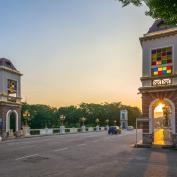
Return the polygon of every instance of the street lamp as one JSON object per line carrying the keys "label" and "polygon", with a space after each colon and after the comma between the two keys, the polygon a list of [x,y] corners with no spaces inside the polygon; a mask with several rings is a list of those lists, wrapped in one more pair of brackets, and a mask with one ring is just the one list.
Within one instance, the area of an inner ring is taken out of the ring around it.
{"label": "street lamp", "polygon": [[85,128],[84,122],[87,120],[85,119],[87,118],[83,117],[79,120],[82,122],[81,131],[84,132],[86,131],[86,126]]}
{"label": "street lamp", "polygon": [[115,126],[117,122],[115,119],[114,122]]}
{"label": "street lamp", "polygon": [[61,126],[60,127],[60,132],[61,134],[65,134],[65,129],[64,124],[65,116],[64,115],[60,115]]}
{"label": "street lamp", "polygon": [[110,119],[106,119],[105,121],[107,126],[108,126],[109,120]]}
{"label": "street lamp", "polygon": [[85,123],[86,119],[87,118],[83,117],[80,119],[82,123],[82,126],[84,126],[84,121]]}
{"label": "street lamp", "polygon": [[105,120],[106,126],[106,130],[110,129],[109,128],[109,124],[108,126],[109,123],[109,119],[107,119]]}
{"label": "street lamp", "polygon": [[65,125],[64,124],[65,116],[64,115],[60,115],[61,126]]}
{"label": "street lamp", "polygon": [[96,121],[98,127],[98,124],[100,120],[97,118]]}
{"label": "street lamp", "polygon": [[97,126],[96,127],[96,131],[99,131],[99,125],[98,124],[100,121],[97,117],[96,122]]}
{"label": "street lamp", "polygon": [[30,128],[27,123],[30,118],[31,115],[29,111],[27,109],[24,113],[23,111],[23,116],[25,120],[25,125],[23,127],[23,132],[24,136],[30,136]]}
{"label": "street lamp", "polygon": [[24,113],[23,111],[23,116],[25,120],[25,126],[27,126],[27,123],[31,115],[29,111],[27,109]]}

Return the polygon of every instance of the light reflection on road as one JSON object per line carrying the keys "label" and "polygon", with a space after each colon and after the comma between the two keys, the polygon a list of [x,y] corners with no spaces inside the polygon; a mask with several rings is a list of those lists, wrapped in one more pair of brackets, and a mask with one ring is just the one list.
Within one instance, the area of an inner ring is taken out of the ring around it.
{"label": "light reflection on road", "polygon": [[171,145],[171,137],[169,129],[155,129],[154,132],[154,144],[163,145]]}

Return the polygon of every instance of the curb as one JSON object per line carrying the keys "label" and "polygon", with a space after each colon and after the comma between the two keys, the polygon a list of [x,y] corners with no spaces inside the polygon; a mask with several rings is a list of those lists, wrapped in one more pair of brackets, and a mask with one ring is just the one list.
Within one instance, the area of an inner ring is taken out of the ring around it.
{"label": "curb", "polygon": [[[4,139],[1,141],[0,139],[0,144],[1,142],[5,144],[7,143],[16,142],[20,142],[18,141],[26,139],[31,138],[46,137],[55,136],[62,136],[75,134],[79,134],[92,133],[97,131],[91,131],[89,132],[81,132],[77,133],[79,132],[73,133],[69,133],[59,134],[59,133],[48,135],[34,135],[23,137],[19,138],[21,137],[17,138],[9,139]],[[98,133],[105,132],[103,131],[98,131],[100,132],[96,132]]]}
{"label": "curb", "polygon": [[138,148],[148,148],[161,149],[166,149],[177,150],[177,147],[173,146],[175,145],[156,145],[142,144],[134,144],[133,147]]}

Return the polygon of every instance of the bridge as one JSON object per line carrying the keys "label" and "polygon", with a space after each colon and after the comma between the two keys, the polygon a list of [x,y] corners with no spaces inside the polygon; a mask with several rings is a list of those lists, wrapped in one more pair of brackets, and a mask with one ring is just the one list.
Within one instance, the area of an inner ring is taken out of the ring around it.
{"label": "bridge", "polygon": [[[160,177],[175,176],[177,171],[176,170],[177,159],[175,158],[176,154],[176,151],[161,149],[159,150],[151,148],[144,149],[142,148],[134,148],[136,130],[132,131],[123,131],[122,134],[109,136],[106,131],[84,133],[46,136],[11,140],[7,141],[1,142],[0,147],[0,176],[5,177],[50,177],[111,177],[140,177],[153,176]],[[141,133],[139,132],[139,138]]]}

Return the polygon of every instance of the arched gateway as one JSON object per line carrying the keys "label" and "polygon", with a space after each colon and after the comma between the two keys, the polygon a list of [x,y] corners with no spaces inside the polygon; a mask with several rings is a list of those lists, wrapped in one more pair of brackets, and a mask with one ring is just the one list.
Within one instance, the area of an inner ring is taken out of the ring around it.
{"label": "arched gateway", "polygon": [[146,144],[174,145],[177,146],[177,88],[177,26],[173,26],[165,25],[163,20],[157,20],[152,26],[149,30],[140,40],[142,46],[143,54],[143,65],[141,81],[142,81],[142,87],[138,89],[142,95],[142,104],[143,120],[145,120],[143,123],[143,143]]}
{"label": "arched gateway", "polygon": [[173,102],[171,100],[164,98],[163,100],[157,99],[156,99],[153,101],[151,103],[149,107],[149,131],[153,136],[153,144],[168,145],[173,145],[173,133],[174,135],[176,131],[175,122],[175,106]]}
{"label": "arched gateway", "polygon": [[10,60],[4,58],[0,58],[0,136],[6,137],[14,134],[12,133],[21,130],[21,78],[22,74],[17,70],[11,62]]}
{"label": "arched gateway", "polygon": [[[19,127],[18,123],[19,125],[19,120],[17,111],[13,110],[9,110],[6,115],[6,132],[10,132],[10,130],[14,131],[18,131],[19,130],[18,126]],[[10,120],[12,119],[16,120],[13,122]],[[14,117],[11,117],[13,113],[14,113]]]}

